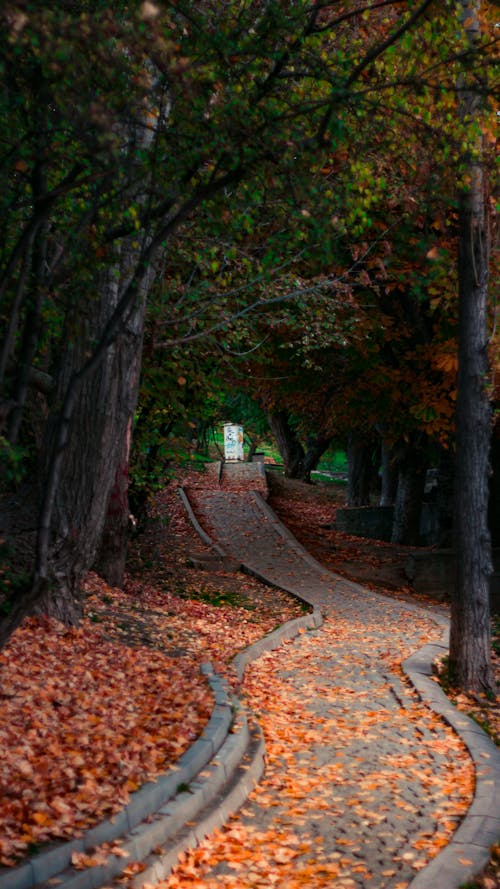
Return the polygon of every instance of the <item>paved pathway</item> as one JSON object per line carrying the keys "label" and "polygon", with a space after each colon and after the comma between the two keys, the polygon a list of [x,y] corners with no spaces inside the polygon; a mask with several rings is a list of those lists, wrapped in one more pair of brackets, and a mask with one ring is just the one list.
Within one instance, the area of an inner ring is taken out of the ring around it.
{"label": "paved pathway", "polygon": [[[400,663],[427,642],[440,640],[444,621],[427,610],[379,595],[325,571],[286,531],[259,495],[226,491],[197,491],[195,511],[202,525],[223,550],[261,578],[308,599],[321,610],[326,620],[320,629],[307,632],[277,651],[265,655],[249,668],[245,689],[251,707],[256,710],[265,732],[268,758],[265,777],[238,817],[203,850],[193,853],[207,887],[277,886],[283,888],[333,886],[340,889],[403,889],[411,885],[431,889],[459,885],[472,862],[466,859],[440,881],[421,879],[427,862],[448,842],[472,799],[472,765],[464,746],[451,729],[422,703],[401,672]],[[245,849],[252,849],[252,857],[245,865]]]}

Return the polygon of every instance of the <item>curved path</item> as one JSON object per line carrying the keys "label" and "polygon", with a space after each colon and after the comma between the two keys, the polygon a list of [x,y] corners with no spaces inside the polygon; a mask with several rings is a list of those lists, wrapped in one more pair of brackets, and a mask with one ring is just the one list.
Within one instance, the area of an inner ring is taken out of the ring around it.
{"label": "curved path", "polygon": [[[256,709],[266,737],[268,757],[265,777],[226,833],[208,841],[210,852],[194,853],[194,860],[205,860],[200,873],[207,887],[234,886],[333,886],[343,889],[455,889],[479,870],[488,858],[488,848],[500,835],[498,800],[500,785],[500,755],[479,728],[454,710],[429,676],[431,659],[446,650],[442,637],[447,623],[439,613],[371,592],[325,570],[300,546],[256,492],[197,490],[192,496],[197,519],[222,551],[264,580],[305,599],[322,612],[325,621],[320,628],[302,633],[291,643],[261,658],[249,669],[245,689],[251,707]],[[246,874],[243,847],[254,850]],[[413,687],[400,668],[405,659]],[[461,732],[465,745],[447,723]],[[474,760],[476,788],[474,797],[474,770],[467,746]],[[433,712],[440,707],[444,720]]]}

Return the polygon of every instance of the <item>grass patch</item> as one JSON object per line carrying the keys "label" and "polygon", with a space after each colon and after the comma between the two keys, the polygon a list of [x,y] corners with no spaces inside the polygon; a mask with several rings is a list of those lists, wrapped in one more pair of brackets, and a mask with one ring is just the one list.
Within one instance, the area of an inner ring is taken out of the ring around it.
{"label": "grass patch", "polygon": [[203,602],[205,604],[215,607],[242,607],[248,610],[254,610],[254,606],[247,601],[240,593],[231,590],[225,591],[206,588],[194,589],[192,587],[187,590],[177,593],[181,597]]}

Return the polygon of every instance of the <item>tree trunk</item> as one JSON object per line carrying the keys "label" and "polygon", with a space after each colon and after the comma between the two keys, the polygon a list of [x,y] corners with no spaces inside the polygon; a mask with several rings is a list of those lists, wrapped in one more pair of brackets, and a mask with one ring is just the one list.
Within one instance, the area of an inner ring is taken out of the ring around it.
{"label": "tree trunk", "polygon": [[427,464],[422,451],[418,448],[405,445],[398,455],[398,481],[394,512],[394,517],[391,542],[399,544],[414,546],[419,545],[420,533],[420,522]]}
{"label": "tree trunk", "polygon": [[349,436],[347,447],[348,477],[348,492],[347,505],[351,507],[365,506],[370,504],[370,493],[373,470],[373,461],[374,447],[372,443],[368,442],[358,434],[353,432]]}
{"label": "tree trunk", "polygon": [[284,464],[285,475],[289,478],[298,478],[303,470],[303,466],[305,455],[304,450],[297,436],[295,431],[290,424],[288,412],[285,409],[268,415],[268,419],[271,430],[275,438],[278,449],[282,457]]}
{"label": "tree trunk", "polygon": [[[41,453],[42,503],[38,532],[37,559],[31,592],[18,602],[0,626],[0,647],[28,612],[43,613],[68,623],[78,623],[82,612],[80,585],[85,572],[93,565],[101,538],[110,494],[117,476],[117,468],[124,455],[124,445],[135,408],[139,381],[146,294],[149,287],[149,275],[143,276],[134,291],[135,295],[116,332],[89,373],[80,377],[91,347],[100,337],[118,303],[124,278],[117,275],[117,266],[111,266],[100,278],[94,303],[77,306],[77,317],[68,318],[69,328],[78,331],[72,342],[67,332],[66,348],[62,350],[53,401],[58,407],[49,420]],[[129,276],[129,261],[120,264],[126,280]],[[120,560],[124,552],[122,537]]]}
{"label": "tree trunk", "polygon": [[[126,554],[128,511],[128,470],[132,421],[136,406],[139,382],[146,297],[150,279],[146,279],[139,291],[122,329],[107,351],[106,356],[92,376],[82,384],[77,409],[73,417],[56,496],[50,547],[50,566],[59,586],[68,593],[68,604],[78,591],[83,575],[94,562],[108,514],[110,521],[99,556],[102,571],[110,583],[122,578]],[[121,275],[119,267],[112,267],[101,276],[99,299],[100,305],[93,308],[96,321],[95,337],[99,334],[117,303],[120,289],[130,267],[129,247],[125,245],[122,249]],[[61,387],[67,386],[68,374],[74,371],[73,350],[69,350],[61,376]],[[46,444],[49,451],[56,445],[52,434]],[[50,603],[44,607],[50,613]]]}
{"label": "tree trunk", "polygon": [[489,525],[491,533],[493,546],[500,546],[500,424],[497,422],[492,438],[491,447],[491,458],[492,472],[490,480],[489,501]]}
{"label": "tree trunk", "polygon": [[301,478],[309,484],[311,480],[311,473],[317,468],[319,461],[331,443],[332,437],[318,436],[308,438],[307,449],[303,460],[302,473]]}
{"label": "tree trunk", "polygon": [[393,449],[389,447],[382,441],[381,450],[381,479],[380,506],[393,506],[397,495],[398,479],[398,473]]}
{"label": "tree trunk", "polygon": [[[489,579],[492,568],[491,547],[487,517],[491,410],[486,388],[488,376],[487,332],[488,284],[488,238],[485,201],[486,185],[479,139],[476,135],[476,143],[464,160],[469,182],[460,194],[458,251],[459,309],[458,380],[456,418],[456,470],[454,524],[455,558],[455,583],[451,606],[450,673],[463,690],[492,692],[494,687],[491,663],[491,653],[489,601]],[[464,76],[461,95],[461,120],[471,121],[478,129],[480,120],[480,97],[473,86],[465,91],[467,84]],[[480,33],[479,15],[480,3],[462,0],[462,15],[471,51]]]}
{"label": "tree trunk", "polygon": [[126,563],[130,514],[128,492],[132,418],[130,417],[126,434],[124,440],[124,448],[116,469],[114,481],[108,500],[103,530],[96,560],[93,567],[97,572],[110,586],[119,587],[123,586]]}
{"label": "tree trunk", "polygon": [[259,440],[247,436],[247,441],[249,448],[246,462],[253,463],[253,458],[256,453],[259,444]]}

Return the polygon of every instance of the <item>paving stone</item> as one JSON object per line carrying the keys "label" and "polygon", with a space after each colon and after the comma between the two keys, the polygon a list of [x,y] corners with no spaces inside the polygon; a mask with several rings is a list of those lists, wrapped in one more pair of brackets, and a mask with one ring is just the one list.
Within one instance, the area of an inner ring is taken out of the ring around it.
{"label": "paving stone", "polygon": [[2,875],[2,882],[1,880],[2,889],[25,889],[34,885],[35,880],[31,862],[11,870],[6,869]]}
{"label": "paving stone", "polygon": [[31,862],[34,880],[35,884],[47,881],[59,872],[67,868],[70,865],[72,852],[78,852],[83,851],[84,845],[82,839],[76,839],[68,843],[59,843],[55,845],[53,849],[47,851],[41,855],[34,856]]}

